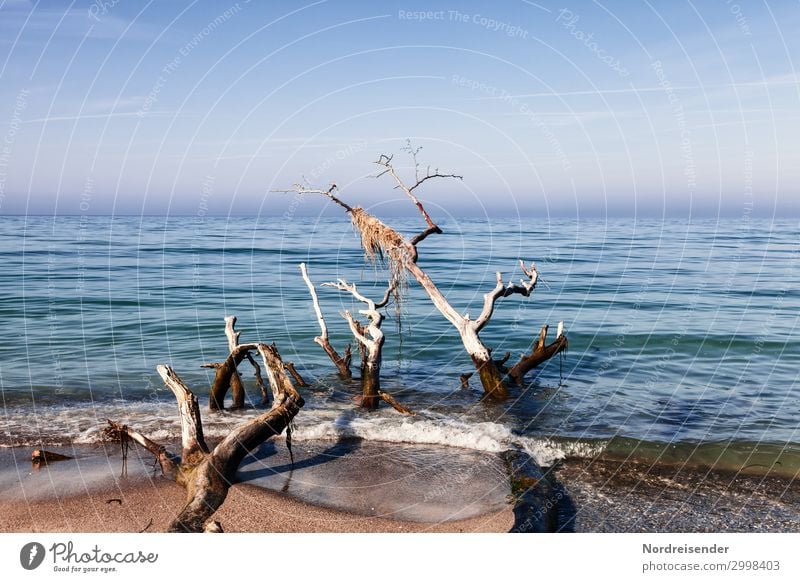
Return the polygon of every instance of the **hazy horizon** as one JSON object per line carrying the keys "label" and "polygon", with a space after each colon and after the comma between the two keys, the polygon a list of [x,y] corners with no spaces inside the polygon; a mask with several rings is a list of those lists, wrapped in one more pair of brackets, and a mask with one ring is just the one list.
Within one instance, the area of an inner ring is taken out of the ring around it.
{"label": "hazy horizon", "polygon": [[[430,181],[417,192],[434,213],[471,216],[754,217],[800,217],[800,167],[795,160],[800,132],[800,79],[794,66],[800,55],[797,2],[771,1],[759,5],[672,3],[664,5],[577,1],[560,4],[522,0],[501,3],[393,1],[376,5],[335,1],[250,3],[175,2],[155,4],[89,1],[37,3],[6,0],[0,8],[0,215],[41,214],[131,215],[148,214],[282,215],[293,206],[292,197],[270,193],[304,180],[320,188],[336,181],[351,204],[392,208],[399,195],[388,178],[373,180],[377,155],[394,153],[399,170],[410,180],[414,169],[402,151],[407,139],[421,147],[420,164],[464,176],[462,181]],[[324,211],[326,200],[309,198],[291,212],[314,216]]]}

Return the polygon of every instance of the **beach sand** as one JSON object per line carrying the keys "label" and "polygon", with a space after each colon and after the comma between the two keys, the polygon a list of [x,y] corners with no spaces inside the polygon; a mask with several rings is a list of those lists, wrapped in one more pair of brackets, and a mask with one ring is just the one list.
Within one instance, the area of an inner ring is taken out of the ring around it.
{"label": "beach sand", "polygon": [[[244,461],[239,474],[249,482],[234,485],[221,509],[214,516],[226,532],[508,532],[514,524],[514,516],[508,500],[508,480],[496,455],[436,447],[373,443],[322,443],[296,443],[293,466],[282,443],[269,444]],[[30,449],[0,449],[0,532],[163,532],[185,503],[185,489],[153,472],[151,459],[137,448],[129,450],[126,477],[121,477],[122,458],[117,445],[108,447],[68,447],[51,449],[77,458],[58,462],[36,470],[31,468]]]}
{"label": "beach sand", "polygon": [[[152,482],[137,480],[122,486],[61,498],[21,502],[0,501],[0,532],[163,532],[185,502],[185,492],[179,485],[164,480]],[[509,509],[481,516],[436,524],[363,516],[309,504],[290,496],[247,485],[234,485],[222,507],[214,516],[227,532],[507,532],[513,524],[513,515]]]}

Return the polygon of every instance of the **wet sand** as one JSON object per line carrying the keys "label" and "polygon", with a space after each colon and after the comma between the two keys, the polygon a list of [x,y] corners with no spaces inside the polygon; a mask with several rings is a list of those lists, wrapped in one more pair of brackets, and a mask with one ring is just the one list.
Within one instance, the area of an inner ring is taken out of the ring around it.
{"label": "wet sand", "polygon": [[572,459],[564,462],[553,472],[570,501],[560,509],[560,526],[564,531],[595,532],[800,532],[800,479],[719,472],[664,465],[655,466],[631,462]]}

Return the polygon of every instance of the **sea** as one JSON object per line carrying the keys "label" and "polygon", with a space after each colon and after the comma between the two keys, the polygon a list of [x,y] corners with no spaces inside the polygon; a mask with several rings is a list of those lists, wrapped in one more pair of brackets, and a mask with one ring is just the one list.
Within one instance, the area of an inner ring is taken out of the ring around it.
{"label": "sea", "polygon": [[[492,320],[480,335],[497,358],[510,351],[510,364],[530,348],[543,324],[550,324],[550,340],[562,320],[570,348],[530,374],[506,402],[486,402],[476,377],[465,389],[458,378],[474,369],[456,333],[413,279],[387,308],[381,386],[417,415],[403,416],[387,406],[370,413],[357,408],[358,381],[343,381],[314,339],[321,332],[298,264],[305,263],[317,290],[333,344],[340,351],[354,341],[341,312],[363,309],[351,296],[321,283],[345,279],[376,300],[383,295],[388,275],[385,265],[365,262],[358,237],[346,217],[70,216],[0,216],[0,338],[0,447],[99,443],[108,418],[129,425],[159,441],[178,439],[181,430],[173,397],[157,377],[156,364],[170,364],[206,406],[213,371],[200,366],[227,357],[224,317],[235,314],[242,342],[274,342],[285,360],[293,362],[310,385],[302,390],[307,403],[295,420],[294,441],[320,442],[346,439],[441,446],[492,453],[521,448],[545,467],[569,457],[639,460],[651,463],[793,477],[800,471],[800,225],[797,220],[716,219],[448,219],[440,224],[444,233],[428,237],[419,245],[419,262],[455,308],[476,318],[499,271],[506,282],[522,278],[519,261],[535,262],[541,277],[531,298],[515,295],[499,300]],[[249,396],[245,410],[203,413],[205,434],[220,437],[235,425],[264,411],[247,362],[241,368]],[[423,230],[420,218],[385,218],[406,236]]]}

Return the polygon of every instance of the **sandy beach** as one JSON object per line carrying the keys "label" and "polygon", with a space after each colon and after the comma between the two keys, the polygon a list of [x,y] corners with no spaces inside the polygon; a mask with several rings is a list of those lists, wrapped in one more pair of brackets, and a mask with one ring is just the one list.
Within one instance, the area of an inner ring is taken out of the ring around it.
{"label": "sandy beach", "polygon": [[[285,447],[270,445],[244,463],[239,474],[249,482],[234,485],[221,509],[214,515],[226,532],[508,532],[515,522],[512,507],[507,501],[507,479],[500,471],[501,461],[493,456],[453,451],[449,460],[440,447],[414,447],[413,455],[440,459],[426,469],[417,465],[413,470],[403,463],[413,454],[401,445],[372,444],[367,447],[329,443],[305,443],[295,447],[295,464],[291,465]],[[0,449],[0,532],[163,532],[185,503],[185,489],[154,472],[149,458],[136,448],[129,451],[126,476],[121,476],[122,459],[117,446],[103,447],[56,447],[57,452],[76,457],[34,470],[30,464],[30,449]],[[447,474],[459,491],[439,484],[437,480],[441,474]],[[427,497],[418,492],[428,489]],[[481,458],[477,465],[468,465]]]}
{"label": "sandy beach", "polygon": [[[0,532],[162,532],[180,509],[185,499],[184,490],[176,484],[165,481],[150,482],[138,480],[119,488],[112,488],[61,498],[23,502],[0,502]],[[375,517],[368,517],[312,505],[289,496],[246,485],[235,485],[215,519],[221,523],[226,532],[367,532],[506,532],[512,527],[514,519],[511,509],[467,519],[434,524]]]}
{"label": "sandy beach", "polygon": [[[222,507],[214,517],[226,532],[505,532],[521,529],[515,517],[511,483],[498,455],[437,447],[412,447],[383,443],[316,443],[298,445],[293,466],[283,446],[268,447],[244,463],[240,475],[246,482],[234,485]],[[557,502],[551,530],[562,532],[796,532],[800,523],[800,495],[795,480],[780,477],[714,472],[677,466],[573,458],[563,461],[544,473]],[[30,449],[0,449],[0,532],[163,532],[185,502],[184,489],[154,472],[149,458],[132,449],[129,453],[126,476],[121,476],[121,457],[117,447],[61,447],[57,450],[77,457],[34,470],[29,460]],[[427,455],[431,465],[418,464]],[[416,458],[413,467],[405,462]]]}

